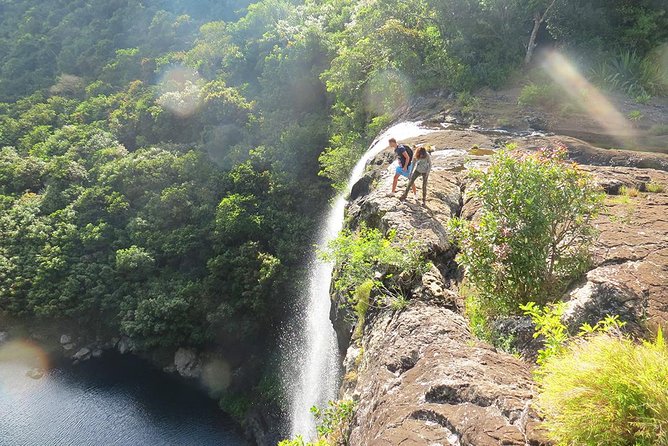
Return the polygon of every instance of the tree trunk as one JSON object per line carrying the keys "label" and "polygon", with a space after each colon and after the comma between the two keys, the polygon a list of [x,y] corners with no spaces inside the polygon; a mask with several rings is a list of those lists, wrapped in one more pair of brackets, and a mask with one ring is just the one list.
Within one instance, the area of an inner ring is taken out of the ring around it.
{"label": "tree trunk", "polygon": [[534,18],[534,25],[531,33],[529,42],[527,48],[526,56],[524,61],[525,65],[529,65],[531,61],[536,44],[535,42],[538,32],[543,21],[543,17],[539,13],[535,13]]}
{"label": "tree trunk", "polygon": [[535,42],[541,25],[547,18],[549,14],[551,9],[556,5],[557,0],[552,0],[545,10],[542,14],[538,11],[534,12],[534,23],[529,42],[527,48],[525,59],[525,65],[528,65],[531,61],[536,44]]}

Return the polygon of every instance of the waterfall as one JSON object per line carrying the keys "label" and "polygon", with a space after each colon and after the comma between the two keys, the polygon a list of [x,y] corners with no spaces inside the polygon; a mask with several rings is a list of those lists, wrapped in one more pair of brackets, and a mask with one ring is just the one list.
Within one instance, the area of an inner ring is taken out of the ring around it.
{"label": "waterfall", "polygon": [[[335,332],[329,318],[330,310],[330,288],[333,265],[319,260],[314,252],[310,264],[310,274],[308,280],[308,294],[304,300],[303,320],[301,326],[304,331],[290,356],[297,362],[297,376],[291,386],[290,415],[290,426],[291,438],[301,434],[305,440],[315,438],[315,422],[310,410],[313,405],[322,408],[326,407],[328,401],[337,399],[340,376],[341,364]],[[347,187],[348,189],[362,177],[367,163],[388,146],[388,138],[393,137],[400,141],[430,132],[420,127],[418,122],[404,122],[393,126],[380,135],[356,164],[351,174]],[[339,194],[321,224],[317,250],[326,247],[329,241],[335,238],[342,228],[347,194]]]}

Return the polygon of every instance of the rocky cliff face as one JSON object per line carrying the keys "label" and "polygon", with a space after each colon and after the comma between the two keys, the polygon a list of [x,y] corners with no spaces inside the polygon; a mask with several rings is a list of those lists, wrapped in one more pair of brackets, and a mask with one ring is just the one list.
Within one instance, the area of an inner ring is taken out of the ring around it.
{"label": "rocky cliff face", "polygon": [[[473,216],[477,206],[467,198],[466,168],[488,164],[490,151],[512,141],[525,150],[560,142],[568,145],[571,156],[593,173],[609,195],[606,211],[596,222],[602,234],[594,249],[592,270],[563,297],[569,301],[568,322],[576,325],[588,321],[596,321],[607,314],[618,314],[628,321],[633,330],[644,331],[651,325],[668,322],[668,193],[642,193],[632,197],[615,197],[623,186],[643,191],[652,183],[668,186],[668,157],[664,155],[601,150],[576,139],[488,132],[441,130],[409,142],[430,144],[435,147],[426,208],[411,196],[404,203],[391,193],[392,155],[388,152],[381,154],[372,162],[366,175],[354,188],[348,208],[349,226],[354,227],[362,222],[385,231],[392,229],[423,241],[434,266],[413,289],[408,307],[398,311],[386,309],[369,316],[362,337],[351,344],[351,317],[335,303],[332,316],[342,349],[346,351],[345,366],[346,376],[341,389],[341,398],[353,398],[360,401],[351,426],[350,445],[536,445],[547,444],[537,415],[530,405],[535,391],[531,377],[532,364],[480,343],[470,332],[458,293],[459,273],[454,262],[455,253],[444,227],[453,215]],[[519,321],[529,335],[526,343],[531,344],[532,325]],[[468,150],[474,145],[484,150]]]}

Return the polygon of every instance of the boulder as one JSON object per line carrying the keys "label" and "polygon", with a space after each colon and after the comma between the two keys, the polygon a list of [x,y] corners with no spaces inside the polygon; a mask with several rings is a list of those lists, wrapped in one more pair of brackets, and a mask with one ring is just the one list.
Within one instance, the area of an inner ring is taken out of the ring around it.
{"label": "boulder", "polygon": [[[350,445],[412,445],[455,444],[480,446],[546,444],[543,433],[537,426],[538,418],[531,408],[533,389],[530,365],[509,355],[500,353],[487,346],[477,343],[469,331],[467,321],[460,315],[446,308],[415,300],[406,310],[399,312],[387,311],[376,317],[366,331],[363,341],[363,357],[359,363],[356,386],[345,393],[344,397],[353,398],[359,402],[351,427]],[[349,353],[359,355],[359,349]]]}
{"label": "boulder", "polygon": [[130,338],[125,337],[121,337],[118,341],[116,345],[117,350],[122,354],[125,354],[130,352],[134,350],[134,346],[132,342]]}
{"label": "boulder", "polygon": [[9,335],[7,332],[1,331],[0,332],[0,344],[2,344],[8,341],[9,337]]}
{"label": "boulder", "polygon": [[37,380],[42,378],[46,372],[43,368],[37,367],[33,367],[26,372],[26,376],[27,376],[32,379]]}
{"label": "boulder", "polygon": [[182,376],[188,378],[196,378],[202,375],[202,369],[201,362],[198,355],[194,350],[181,347],[176,352],[174,358],[174,365],[178,373]]}
{"label": "boulder", "polygon": [[91,356],[91,350],[85,347],[80,349],[72,356],[72,360],[73,359],[77,361],[81,361],[89,359]]}

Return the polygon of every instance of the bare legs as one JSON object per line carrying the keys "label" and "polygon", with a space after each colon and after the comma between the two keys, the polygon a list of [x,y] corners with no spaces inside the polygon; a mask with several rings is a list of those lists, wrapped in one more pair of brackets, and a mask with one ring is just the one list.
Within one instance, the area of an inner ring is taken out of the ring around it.
{"label": "bare legs", "polygon": [[[398,181],[400,175],[399,174],[395,174],[393,181],[392,188],[392,193],[394,194],[396,191],[396,189]],[[414,184],[410,183],[412,185],[414,195],[417,192]]]}

